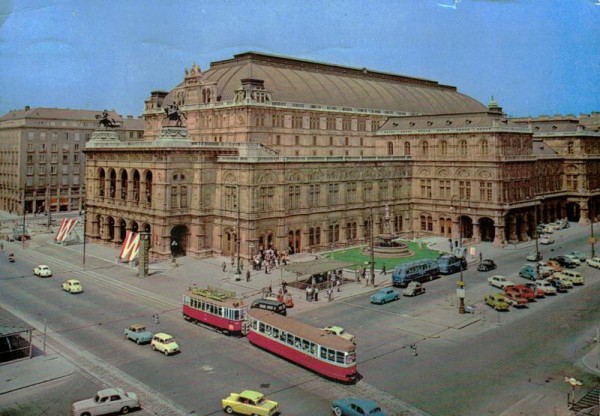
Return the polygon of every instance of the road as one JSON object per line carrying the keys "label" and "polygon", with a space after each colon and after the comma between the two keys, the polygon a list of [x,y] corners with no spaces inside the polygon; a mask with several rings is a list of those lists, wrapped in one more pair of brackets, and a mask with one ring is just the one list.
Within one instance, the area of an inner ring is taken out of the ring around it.
{"label": "road", "polygon": [[[51,337],[59,338],[64,345],[83,350],[115,380],[129,381],[179,405],[180,409],[200,415],[220,414],[220,398],[232,391],[267,388],[270,397],[284,404],[285,413],[299,416],[328,414],[330,400],[344,395],[367,394],[383,397],[386,393],[434,415],[500,415],[515,402],[547,396],[567,397],[563,377],[568,375],[592,384],[590,376],[573,364],[589,344],[599,319],[600,272],[582,265],[587,281],[586,286],[573,289],[570,293],[538,301],[526,309],[500,314],[480,304],[483,295],[491,290],[485,280],[492,272],[480,273],[472,269],[463,273],[467,286],[467,304],[476,303],[482,319],[466,328],[444,326],[439,314],[456,313],[451,294],[456,287],[457,274],[427,284],[427,294],[382,306],[370,305],[367,296],[358,296],[343,302],[336,302],[296,317],[316,325],[339,324],[357,336],[359,369],[363,379],[357,386],[343,386],[323,380],[313,374],[250,346],[244,338],[232,338],[186,322],[181,317],[178,302],[125,290],[114,284],[121,270],[89,262],[86,273],[74,272],[68,255],[40,249],[36,261],[44,260],[52,266],[55,276],[44,280],[30,275],[35,263],[28,255],[11,265],[0,257],[0,302],[32,322],[47,322]],[[165,331],[175,336],[183,349],[180,355],[166,357],[122,338],[122,330],[131,322],[143,322],[153,331]],[[500,258],[493,259],[502,266],[498,272],[520,282],[516,274],[527,252],[505,250]],[[94,394],[97,384],[87,382],[57,398],[64,404]],[[578,230],[565,231],[558,242],[562,248],[585,249],[585,236]],[[78,277],[83,281],[85,293],[72,296],[60,289],[60,282],[68,277]],[[161,310],[160,324],[153,323],[152,314]],[[551,247],[542,247],[547,259]],[[417,345],[418,356],[408,347]]]}

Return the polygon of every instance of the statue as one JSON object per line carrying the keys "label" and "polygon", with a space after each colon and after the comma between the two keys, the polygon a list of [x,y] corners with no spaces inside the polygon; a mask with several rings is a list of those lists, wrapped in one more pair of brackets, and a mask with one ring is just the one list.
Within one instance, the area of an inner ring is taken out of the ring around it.
{"label": "statue", "polygon": [[103,115],[96,115],[95,117],[98,121],[97,125],[102,126],[106,129],[119,127],[119,123],[114,120],[114,118],[111,118],[107,110],[104,110],[102,114]]}
{"label": "statue", "polygon": [[171,125],[171,122],[175,122],[175,127],[180,127],[184,124],[182,118],[188,119],[183,112],[179,108],[176,104],[170,104],[165,110],[166,117],[163,119],[168,120],[167,125]]}

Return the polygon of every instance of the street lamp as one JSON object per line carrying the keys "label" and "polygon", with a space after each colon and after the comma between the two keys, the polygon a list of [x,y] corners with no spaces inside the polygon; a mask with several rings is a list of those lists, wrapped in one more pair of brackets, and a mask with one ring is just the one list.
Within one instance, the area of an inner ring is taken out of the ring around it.
{"label": "street lamp", "polygon": [[595,258],[595,245],[596,239],[594,236],[594,230],[593,225],[594,227],[593,205],[593,201],[591,199],[589,202],[589,208],[588,213],[589,211],[590,225],[590,236],[589,240],[591,247],[591,258]]}
{"label": "street lamp", "polygon": [[459,256],[457,256],[461,259],[460,270],[460,279],[457,283],[457,296],[459,299],[459,314],[465,314],[465,284],[463,276],[463,268],[462,259],[464,259],[463,238],[463,229],[462,206],[461,204],[463,200],[462,196],[456,196],[456,195],[451,198],[451,209],[454,209],[454,200],[458,199],[459,230],[460,246]]}
{"label": "street lamp", "polygon": [[564,381],[572,387],[572,391],[568,393],[567,398],[567,400],[569,408],[573,405],[575,404],[575,388],[584,384],[580,381],[574,378],[565,377]]}
{"label": "street lamp", "polygon": [[238,182],[236,202],[237,206],[237,224],[236,239],[237,261],[237,265],[235,274],[236,276],[235,280],[241,280],[240,253],[240,246],[241,242],[240,227],[240,187]]}

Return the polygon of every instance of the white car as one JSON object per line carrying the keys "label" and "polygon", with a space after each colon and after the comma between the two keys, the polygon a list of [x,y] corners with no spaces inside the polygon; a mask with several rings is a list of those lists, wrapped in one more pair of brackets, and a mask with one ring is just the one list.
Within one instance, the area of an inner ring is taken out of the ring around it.
{"label": "white car", "polygon": [[502,275],[495,275],[493,276],[488,278],[488,282],[489,284],[498,288],[503,289],[509,286],[512,286],[516,284],[509,280],[504,276]]}
{"label": "white car", "polygon": [[543,237],[539,238],[539,243],[545,245],[552,244],[555,242],[553,238],[549,236],[541,236]]}
{"label": "white car", "polygon": [[577,256],[570,254],[566,254],[563,256],[573,261],[577,266],[581,265],[581,261]]}
{"label": "white car", "polygon": [[33,269],[33,274],[40,277],[48,277],[52,276],[52,273],[50,268],[46,265],[39,265]]}
{"label": "white car", "polygon": [[539,280],[535,281],[535,284],[538,288],[543,290],[545,294],[552,295],[556,295],[557,293],[557,289],[549,282],[545,280]]}
{"label": "white car", "polygon": [[589,266],[596,268],[600,268],[600,257],[595,257],[593,258],[587,259],[586,261]]}
{"label": "white car", "polygon": [[325,332],[337,335],[338,336],[354,343],[355,343],[355,336],[347,332],[346,332],[344,328],[337,326],[329,325],[323,328],[322,328]]}
{"label": "white car", "polygon": [[125,414],[130,412],[131,410],[140,408],[140,403],[136,394],[131,392],[125,392],[120,388],[110,388],[98,391],[94,398],[84,400],[73,403],[72,408],[72,414],[76,416],[92,416],[112,414],[116,413]]}

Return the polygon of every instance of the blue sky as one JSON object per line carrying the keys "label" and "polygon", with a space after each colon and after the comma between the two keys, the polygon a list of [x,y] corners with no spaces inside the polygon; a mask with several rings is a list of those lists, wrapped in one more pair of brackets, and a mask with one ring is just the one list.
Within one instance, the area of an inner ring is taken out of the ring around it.
{"label": "blue sky", "polygon": [[492,95],[510,116],[600,112],[600,0],[416,0],[374,1],[196,0],[87,0],[0,0],[0,114],[26,106],[92,109],[114,109],[121,114],[141,115],[144,101],[153,90],[170,90],[183,80],[184,69],[196,61],[204,71],[211,61],[231,58],[235,54],[250,50],[371,69],[431,79],[457,87],[460,91],[486,104]]}

